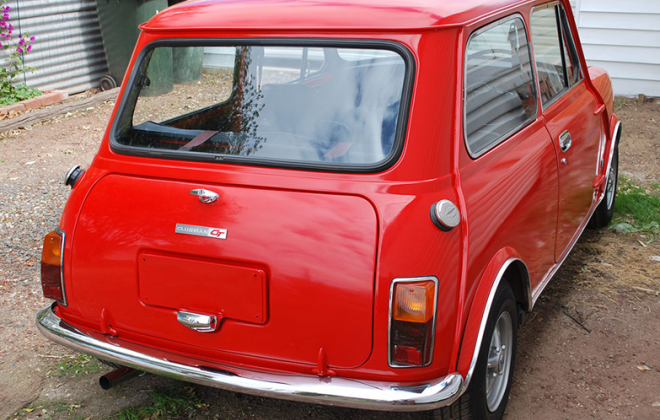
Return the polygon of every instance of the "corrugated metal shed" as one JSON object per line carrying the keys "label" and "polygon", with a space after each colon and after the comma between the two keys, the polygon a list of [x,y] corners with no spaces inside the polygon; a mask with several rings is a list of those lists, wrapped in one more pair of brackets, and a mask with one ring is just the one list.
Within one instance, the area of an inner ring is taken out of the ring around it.
{"label": "corrugated metal shed", "polygon": [[[25,65],[37,67],[36,72],[24,74],[24,81],[31,87],[67,90],[71,94],[80,92],[98,85],[99,79],[108,73],[97,13],[95,0],[8,0],[7,4],[12,7],[10,14],[17,38],[19,32],[36,36],[32,53],[25,55]],[[0,56],[3,63],[6,56],[6,50]]]}
{"label": "corrugated metal shed", "polygon": [[572,0],[575,15],[586,59],[589,64],[605,68],[612,78],[615,94],[631,96],[642,93],[648,96],[660,96],[660,0]]}

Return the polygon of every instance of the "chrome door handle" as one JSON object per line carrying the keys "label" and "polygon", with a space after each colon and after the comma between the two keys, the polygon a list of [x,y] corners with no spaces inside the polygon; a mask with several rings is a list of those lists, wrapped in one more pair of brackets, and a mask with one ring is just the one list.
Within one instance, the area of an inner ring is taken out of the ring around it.
{"label": "chrome door handle", "polygon": [[570,133],[566,129],[559,137],[559,144],[561,149],[564,153],[571,147],[572,141]]}
{"label": "chrome door handle", "polygon": [[198,196],[201,202],[206,204],[213,203],[219,196],[217,193],[207,190],[203,189],[195,189],[190,191],[190,194]]}

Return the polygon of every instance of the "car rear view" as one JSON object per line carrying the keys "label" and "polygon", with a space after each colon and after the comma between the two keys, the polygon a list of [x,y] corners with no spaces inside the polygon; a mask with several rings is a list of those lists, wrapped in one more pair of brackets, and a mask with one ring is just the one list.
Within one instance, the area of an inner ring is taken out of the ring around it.
{"label": "car rear view", "polygon": [[[337,376],[334,370],[355,369],[367,363],[373,351],[376,290],[383,296],[396,296],[388,309],[390,321],[384,364],[388,368],[428,366],[432,361],[438,282],[433,276],[398,279],[384,289],[376,283],[379,251],[379,207],[368,197],[345,188],[353,178],[391,168],[402,153],[414,65],[409,50],[391,41],[366,41],[290,39],[180,39],[149,41],[136,55],[108,134],[109,153],[100,153],[87,171],[74,167],[65,181],[74,188],[59,229],[46,236],[42,275],[44,294],[58,302],[40,313],[38,321],[49,338],[111,362],[207,384],[265,395],[329,395],[349,406],[392,404],[401,399],[424,397],[415,390],[393,390],[390,385],[336,378],[333,385],[321,379]],[[429,391],[445,399],[456,394],[458,384],[452,376]]]}

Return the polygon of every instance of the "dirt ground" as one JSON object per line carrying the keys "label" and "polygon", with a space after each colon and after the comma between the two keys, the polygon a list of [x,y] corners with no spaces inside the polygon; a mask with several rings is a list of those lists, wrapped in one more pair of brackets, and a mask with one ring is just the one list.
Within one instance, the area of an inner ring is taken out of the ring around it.
{"label": "dirt ground", "polygon": [[[567,261],[539,300],[519,338],[516,370],[506,420],[539,419],[660,419],[660,296],[652,291],[660,291],[660,263],[650,258],[660,255],[660,239],[638,234],[621,234],[605,230],[587,230]],[[43,236],[56,227],[69,190],[62,183],[63,174],[74,164],[89,165],[103,135],[112,107],[110,103],[67,115],[32,128],[4,134],[0,141],[0,418],[100,419],[113,417],[121,408],[149,404],[149,392],[155,387],[184,387],[182,383],[153,375],[144,375],[108,391],[101,390],[97,383],[100,373],[111,370],[88,360],[82,360],[73,352],[52,343],[39,334],[34,324],[35,313],[50,302],[40,296],[39,267]],[[428,413],[403,414],[370,412],[279,401],[195,386],[193,390],[200,400],[195,418],[265,419],[317,418],[323,419],[427,419]],[[621,172],[645,184],[660,183],[660,103],[617,102],[618,112],[624,122],[621,149]]]}

